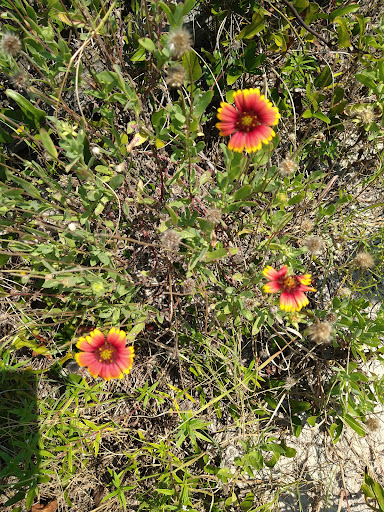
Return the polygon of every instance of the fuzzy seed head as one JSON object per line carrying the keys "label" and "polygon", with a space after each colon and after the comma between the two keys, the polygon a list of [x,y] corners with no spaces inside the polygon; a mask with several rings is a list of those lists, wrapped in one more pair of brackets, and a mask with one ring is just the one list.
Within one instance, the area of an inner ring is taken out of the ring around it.
{"label": "fuzzy seed head", "polygon": [[178,59],[183,55],[190,50],[192,43],[192,37],[190,33],[184,28],[180,28],[173,31],[169,34],[168,39],[168,45],[171,52],[174,57]]}
{"label": "fuzzy seed head", "polygon": [[297,169],[297,163],[293,160],[289,158],[285,158],[281,163],[278,169],[279,172],[282,177],[289,177],[293,175]]}
{"label": "fuzzy seed head", "polygon": [[79,225],[78,224],[74,222],[70,222],[68,225],[69,232],[70,231],[72,232],[77,231],[75,230],[79,228]]}
{"label": "fuzzy seed head", "polygon": [[301,229],[306,232],[308,233],[313,229],[314,225],[314,224],[310,219],[306,218],[302,221],[301,225]]}
{"label": "fuzzy seed head", "polygon": [[340,296],[349,297],[351,296],[352,292],[348,287],[341,287],[338,293]]}
{"label": "fuzzy seed head", "polygon": [[324,248],[324,242],[322,238],[318,236],[312,236],[305,241],[305,245],[310,253],[315,254],[321,254]]}
{"label": "fuzzy seed head", "polygon": [[208,222],[212,222],[211,223],[216,225],[217,224],[221,221],[221,211],[216,209],[211,209],[209,210],[208,210],[205,217]]}
{"label": "fuzzy seed head", "polygon": [[246,297],[244,301],[244,305],[245,309],[250,310],[250,311],[254,309],[256,305],[256,301],[252,298],[250,297]]}
{"label": "fuzzy seed head", "polygon": [[375,115],[372,109],[367,107],[367,108],[362,109],[356,116],[359,121],[364,125],[365,125],[369,124],[373,122],[375,118]]}
{"label": "fuzzy seed head", "polygon": [[337,316],[335,313],[331,313],[327,316],[327,320],[330,324],[334,324],[337,320],[338,317]]}
{"label": "fuzzy seed head", "polygon": [[370,432],[373,432],[379,430],[380,426],[380,421],[375,417],[370,417],[365,420],[365,424],[367,428]]}
{"label": "fuzzy seed head", "polygon": [[178,250],[179,248],[180,243],[181,239],[179,234],[176,231],[172,230],[168,230],[163,234],[162,239],[162,245],[163,245],[165,249],[172,251]]}
{"label": "fuzzy seed head", "polygon": [[291,389],[296,383],[296,379],[293,377],[289,376],[285,379],[285,383],[284,387],[287,389]]}
{"label": "fuzzy seed head", "polygon": [[167,75],[165,81],[169,88],[181,88],[184,84],[184,83],[187,79],[187,75],[185,70],[183,66],[179,65],[177,65],[167,70]]}
{"label": "fuzzy seed head", "polygon": [[331,340],[332,328],[331,324],[327,322],[316,322],[312,324],[307,328],[308,337],[311,341],[318,344],[328,343]]}
{"label": "fuzzy seed head", "polygon": [[358,267],[364,270],[367,269],[372,268],[374,265],[374,260],[371,254],[370,254],[366,252],[359,252],[355,257],[353,261],[353,264]]}
{"label": "fuzzy seed head", "polygon": [[196,288],[196,284],[194,279],[190,278],[188,278],[184,281],[183,286],[184,293],[185,293],[189,295],[193,293],[194,292]]}
{"label": "fuzzy seed head", "polygon": [[91,152],[93,156],[97,156],[101,154],[101,150],[99,146],[95,145],[92,145],[90,149],[91,149]]}
{"label": "fuzzy seed head", "polygon": [[14,86],[18,89],[23,89],[26,87],[28,80],[27,75],[25,72],[21,71],[19,72],[17,72],[11,79]]}
{"label": "fuzzy seed head", "polygon": [[17,56],[20,53],[21,49],[21,44],[20,39],[16,36],[12,34],[7,34],[3,36],[1,43],[1,48],[5,54],[7,54],[13,57]]}

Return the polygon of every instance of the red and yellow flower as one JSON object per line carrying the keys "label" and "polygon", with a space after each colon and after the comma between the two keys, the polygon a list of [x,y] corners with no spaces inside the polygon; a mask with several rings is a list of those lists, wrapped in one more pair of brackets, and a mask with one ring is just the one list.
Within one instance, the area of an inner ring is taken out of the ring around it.
{"label": "red and yellow flower", "polygon": [[111,328],[106,337],[100,330],[94,329],[90,334],[85,337],[80,337],[76,346],[83,352],[76,353],[75,358],[78,364],[83,367],[88,367],[90,374],[94,377],[100,377],[106,380],[110,380],[114,378],[120,378],[129,373],[132,367],[134,356],[134,346],[126,347],[126,333],[118,328]]}
{"label": "red and yellow flower", "polygon": [[220,131],[220,135],[225,136],[232,135],[228,145],[229,149],[235,152],[242,152],[244,147],[248,153],[256,152],[261,149],[263,143],[268,144],[276,134],[271,126],[277,125],[280,115],[277,108],[273,106],[271,102],[261,95],[260,90],[251,88],[237,91],[233,95],[235,106],[222,102],[217,115],[220,122],[215,125]]}
{"label": "red and yellow flower", "polygon": [[311,286],[311,274],[297,275],[287,275],[288,269],[285,264],[279,271],[268,265],[263,271],[263,275],[270,281],[262,287],[265,293],[275,293],[281,290],[280,301],[280,306],[281,310],[290,312],[299,311],[304,307],[308,305],[309,301],[304,292],[313,291],[317,290]]}

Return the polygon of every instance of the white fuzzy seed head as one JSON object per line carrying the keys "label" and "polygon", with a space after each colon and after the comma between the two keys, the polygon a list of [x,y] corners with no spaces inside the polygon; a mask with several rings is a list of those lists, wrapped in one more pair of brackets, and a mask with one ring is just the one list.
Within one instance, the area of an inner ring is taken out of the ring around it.
{"label": "white fuzzy seed head", "polygon": [[279,174],[283,177],[289,177],[293,175],[296,171],[298,166],[296,162],[289,158],[285,158],[281,163],[278,168]]}
{"label": "white fuzzy seed head", "polygon": [[184,28],[180,28],[172,31],[168,37],[168,45],[171,52],[174,57],[178,59],[187,52],[189,51],[192,45],[192,37],[190,33]]}
{"label": "white fuzzy seed head", "polygon": [[78,224],[74,222],[70,222],[68,225],[69,232],[70,231],[72,232],[77,231],[75,230],[79,228]]}
{"label": "white fuzzy seed head", "polygon": [[314,223],[309,219],[308,218],[304,218],[301,224],[301,229],[306,232],[309,233],[314,227]]}
{"label": "white fuzzy seed head", "polygon": [[244,305],[245,309],[251,311],[256,307],[256,303],[255,299],[254,299],[250,297],[246,297],[244,301]]}
{"label": "white fuzzy seed head", "polygon": [[374,265],[374,260],[371,254],[370,254],[366,252],[359,252],[355,257],[353,261],[353,264],[358,267],[364,270],[367,269],[372,268]]}
{"label": "white fuzzy seed head", "polygon": [[188,278],[184,281],[183,285],[183,289],[186,294],[190,295],[194,292],[196,288],[196,284],[194,279],[190,278]]}
{"label": "white fuzzy seed head", "polygon": [[350,289],[347,287],[341,287],[339,290],[338,295],[344,297],[350,297],[352,293]]}
{"label": "white fuzzy seed head", "polygon": [[305,245],[310,253],[318,255],[319,254],[321,254],[324,248],[324,242],[322,238],[318,236],[312,236],[305,241]]}
{"label": "white fuzzy seed head", "polygon": [[187,79],[187,75],[185,70],[183,66],[179,65],[177,65],[167,70],[167,75],[165,79],[166,83],[167,84],[169,88],[181,88],[184,84],[184,83]]}
{"label": "white fuzzy seed head", "polygon": [[163,234],[162,239],[162,245],[163,245],[165,249],[172,251],[178,250],[179,248],[180,243],[181,239],[179,234],[176,231],[172,230],[168,230]]}
{"label": "white fuzzy seed head", "polygon": [[217,209],[211,209],[207,211],[205,218],[208,222],[210,222],[215,225],[219,223],[221,220],[222,214],[221,216],[221,211]]}
{"label": "white fuzzy seed head", "polygon": [[367,107],[358,112],[358,113],[356,117],[364,126],[373,122],[375,118],[375,115],[373,109]]}
{"label": "white fuzzy seed head", "polygon": [[12,80],[13,85],[18,89],[23,89],[27,86],[28,80],[27,74],[25,72],[21,71],[13,75],[11,80]]}
{"label": "white fuzzy seed head", "polygon": [[328,343],[331,339],[332,329],[332,325],[327,322],[316,322],[312,324],[307,328],[308,337],[311,341],[318,344]]}
{"label": "white fuzzy seed head", "polygon": [[97,156],[101,154],[101,150],[99,146],[95,145],[92,145],[90,149],[91,149],[91,152],[93,156]]}
{"label": "white fuzzy seed head", "polygon": [[4,35],[1,41],[1,48],[3,52],[13,57],[17,56],[20,53],[21,49],[21,44],[20,39],[16,36],[12,34],[7,34],[5,35]]}

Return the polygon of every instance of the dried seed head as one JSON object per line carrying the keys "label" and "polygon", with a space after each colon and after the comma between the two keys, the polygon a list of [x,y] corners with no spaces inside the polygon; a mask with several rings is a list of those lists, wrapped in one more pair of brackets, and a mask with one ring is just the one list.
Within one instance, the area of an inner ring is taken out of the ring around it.
{"label": "dried seed head", "polygon": [[170,50],[172,54],[175,58],[179,58],[183,55],[190,50],[192,43],[192,37],[190,33],[184,28],[180,28],[173,31],[169,34],[168,39],[168,45]]}
{"label": "dried seed head", "polygon": [[188,278],[184,281],[183,285],[183,289],[185,293],[189,295],[193,293],[194,292],[196,288],[196,284],[194,279],[190,278]]}
{"label": "dried seed head", "polygon": [[22,71],[20,71],[13,75],[12,79],[11,79],[14,86],[19,89],[24,89],[26,86],[28,82],[28,78],[26,73]]}
{"label": "dried seed head", "polygon": [[296,383],[296,379],[294,377],[288,376],[285,380],[284,388],[285,387],[287,389],[291,389]]}
{"label": "dried seed head", "polygon": [[165,249],[169,250],[174,251],[179,249],[180,242],[181,240],[180,236],[176,231],[172,230],[168,230],[163,234],[162,239],[162,245],[163,245]]}
{"label": "dried seed head", "polygon": [[375,115],[373,109],[366,107],[358,112],[355,117],[364,125],[369,124],[373,122],[375,118]]}
{"label": "dried seed head", "polygon": [[308,337],[311,341],[318,344],[326,343],[331,340],[332,326],[327,322],[316,322],[312,324],[307,328]]}
{"label": "dried seed head", "polygon": [[74,222],[70,222],[68,225],[68,229],[72,232],[79,228],[79,225],[78,224]]}
{"label": "dried seed head", "polygon": [[166,83],[167,84],[169,88],[181,88],[184,84],[184,83],[187,79],[187,75],[185,70],[183,66],[179,65],[177,65],[167,70],[167,75],[165,79]]}
{"label": "dried seed head", "polygon": [[375,417],[370,417],[365,420],[365,424],[368,430],[372,432],[379,430],[380,426],[380,421]]}
{"label": "dried seed head", "polygon": [[352,293],[350,289],[346,287],[341,287],[338,293],[340,296],[349,297]]}
{"label": "dried seed head", "polygon": [[334,313],[330,313],[327,317],[327,321],[331,324],[335,323],[337,320],[337,315]]}
{"label": "dried seed head", "polygon": [[315,254],[320,254],[323,250],[324,246],[324,242],[322,238],[318,236],[312,236],[305,241],[305,245],[310,253]]}
{"label": "dried seed head", "polygon": [[368,269],[373,267],[374,265],[374,260],[370,253],[364,252],[359,252],[355,257],[353,261],[353,264],[358,267],[362,269]]}
{"label": "dried seed head", "polygon": [[255,299],[248,297],[244,299],[244,305],[245,309],[249,310],[253,310],[256,306],[256,302]]}
{"label": "dried seed head", "polygon": [[20,39],[16,36],[12,34],[7,34],[3,36],[1,43],[1,48],[3,52],[13,57],[17,56],[20,53],[21,49],[21,44]]}
{"label": "dried seed head", "polygon": [[211,209],[207,211],[205,218],[208,222],[212,222],[211,223],[216,225],[217,224],[221,221],[221,211],[217,209]]}
{"label": "dried seed head", "polygon": [[307,218],[303,219],[303,220],[301,224],[301,229],[306,232],[308,233],[309,232],[313,229],[314,225],[314,223],[309,219]]}
{"label": "dried seed head", "polygon": [[95,145],[92,145],[90,149],[93,156],[97,156],[101,154],[101,150],[99,146]]}
{"label": "dried seed head", "polygon": [[298,165],[295,161],[289,158],[285,158],[281,163],[278,169],[279,172],[282,177],[289,177],[293,175],[297,169]]}

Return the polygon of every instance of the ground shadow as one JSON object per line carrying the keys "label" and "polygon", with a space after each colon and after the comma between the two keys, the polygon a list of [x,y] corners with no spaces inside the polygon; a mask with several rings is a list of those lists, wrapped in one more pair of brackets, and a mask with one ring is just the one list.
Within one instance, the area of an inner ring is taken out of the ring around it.
{"label": "ground shadow", "polygon": [[36,384],[36,376],[30,371],[8,371],[0,370],[0,497],[0,508],[10,506],[25,498],[29,489],[34,489],[37,484],[40,463],[39,450],[39,435]]}

